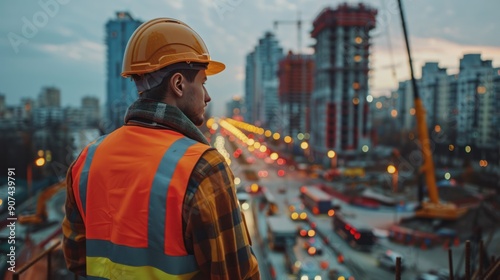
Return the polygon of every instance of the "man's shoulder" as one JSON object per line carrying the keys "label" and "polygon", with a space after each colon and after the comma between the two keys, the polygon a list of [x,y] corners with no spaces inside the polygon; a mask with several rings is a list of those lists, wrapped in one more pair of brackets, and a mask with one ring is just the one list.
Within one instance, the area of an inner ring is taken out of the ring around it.
{"label": "man's shoulder", "polygon": [[215,166],[219,164],[224,163],[226,160],[222,154],[216,149],[212,147],[210,147],[203,153],[197,165],[206,165]]}
{"label": "man's shoulder", "polygon": [[207,184],[207,178],[209,182],[221,181],[227,181],[232,175],[231,171],[226,161],[225,157],[214,148],[210,148],[204,152],[196,164],[190,179],[194,185],[200,185]]}
{"label": "man's shoulder", "polygon": [[230,185],[229,181],[232,176],[231,170],[229,168],[223,155],[213,148],[210,148],[204,152],[196,164],[190,178],[188,186],[187,193],[192,194],[187,196],[187,204],[192,199],[195,193],[199,193],[198,191],[201,187],[204,191],[199,194],[203,197],[212,197],[214,193],[219,193],[221,189],[227,187],[225,186]]}

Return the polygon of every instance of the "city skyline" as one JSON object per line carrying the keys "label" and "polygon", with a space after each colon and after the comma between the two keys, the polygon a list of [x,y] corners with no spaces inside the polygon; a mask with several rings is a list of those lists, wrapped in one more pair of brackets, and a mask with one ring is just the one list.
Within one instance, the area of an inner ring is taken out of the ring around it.
{"label": "city skyline", "polygon": [[[273,31],[273,20],[297,20],[298,9],[303,22],[302,35],[302,49],[310,54],[313,41],[309,34],[314,18],[326,7],[334,7],[343,2],[354,4],[360,1],[314,1],[310,0],[294,1],[278,0],[274,1],[210,0],[187,4],[181,1],[165,1],[158,3],[149,0],[150,6],[126,0],[120,3],[99,3],[100,7],[94,13],[92,5],[86,5],[68,0],[43,0],[29,4],[13,2],[1,4],[0,15],[4,22],[1,26],[0,47],[3,64],[0,68],[1,83],[0,93],[4,94],[8,105],[19,104],[22,97],[36,98],[44,86],[54,86],[61,89],[61,106],[78,105],[83,96],[97,96],[103,105],[106,101],[106,70],[105,23],[114,17],[116,11],[129,11],[134,18],[141,20],[164,16],[176,17],[192,26],[204,38],[213,58],[226,62],[227,70],[209,79],[207,87],[213,99],[212,110],[215,114],[224,112],[225,104],[235,96],[244,96],[245,55],[254,49],[259,39],[267,31]],[[431,1],[403,1],[407,18],[415,70],[418,76],[423,63],[434,60],[450,74],[458,72],[459,59],[466,53],[480,53],[483,59],[493,60],[493,66],[498,67],[500,63],[500,38],[491,35],[499,21],[495,15],[500,3],[456,1],[447,0],[436,4]],[[373,73],[370,82],[370,93],[376,96],[389,95],[390,91],[397,89],[398,81],[409,79],[409,74],[396,1],[362,1],[379,11],[374,36],[372,60]],[[297,49],[296,27],[292,25],[280,25],[275,34],[285,52]],[[396,77],[391,73],[395,69]]]}

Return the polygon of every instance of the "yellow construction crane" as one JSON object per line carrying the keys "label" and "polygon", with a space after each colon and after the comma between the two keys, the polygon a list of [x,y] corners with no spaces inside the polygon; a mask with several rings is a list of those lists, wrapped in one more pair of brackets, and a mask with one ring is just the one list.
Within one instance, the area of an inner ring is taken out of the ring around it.
{"label": "yellow construction crane", "polygon": [[429,196],[429,201],[423,201],[419,210],[416,211],[416,216],[419,217],[431,218],[450,219],[456,219],[463,215],[468,210],[456,208],[456,205],[449,203],[445,203],[440,201],[435,178],[435,169],[430,146],[430,140],[427,127],[425,113],[425,109],[418,93],[418,89],[414,75],[411,55],[406,26],[401,0],[398,0],[402,25],[404,34],[409,63],[414,99],[415,111],[418,137],[421,145],[424,162],[420,171],[425,174],[425,180]]}
{"label": "yellow construction crane", "polygon": [[18,221],[22,224],[41,224],[47,221],[47,213],[46,204],[49,199],[59,191],[64,188],[66,188],[66,181],[62,181],[55,184],[43,190],[40,194],[37,200],[36,211],[34,214],[26,215],[22,215],[18,217]]}

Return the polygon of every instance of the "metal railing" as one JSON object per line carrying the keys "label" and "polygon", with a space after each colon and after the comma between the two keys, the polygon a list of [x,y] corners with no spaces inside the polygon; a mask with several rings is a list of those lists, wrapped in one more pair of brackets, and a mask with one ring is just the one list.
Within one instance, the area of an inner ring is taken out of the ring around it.
{"label": "metal railing", "polygon": [[[479,270],[478,268],[472,276],[471,269],[471,243],[468,239],[465,244],[465,274],[463,279],[468,280],[490,280],[499,279],[500,273],[500,258],[496,258],[495,256],[491,256],[490,265],[484,269],[483,265],[483,257],[485,256],[484,249],[483,240],[480,241],[479,262]],[[454,280],[453,265],[452,254],[452,250],[448,248],[449,264],[449,279]],[[402,270],[401,265],[401,258],[397,257],[396,261],[395,278],[397,280],[401,280],[401,274]]]}
{"label": "metal railing", "polygon": [[[61,240],[59,240],[56,242],[36,257],[32,259],[21,267],[19,270],[13,273],[13,280],[19,280],[20,276],[30,268],[41,260],[46,256],[47,256],[47,279],[50,280],[52,275],[52,252],[61,244]],[[75,275],[75,280],[77,280],[79,275]]]}
{"label": "metal railing", "polygon": [[[481,264],[479,269],[475,275],[471,277],[470,266],[470,246],[470,241],[466,241],[466,256],[465,279],[494,279],[493,276],[497,276],[500,272],[500,259],[496,259],[493,255],[490,266],[483,271]],[[52,263],[52,253],[61,243],[61,239],[54,243],[54,244],[24,265],[17,271],[13,273],[13,280],[19,280],[20,275],[22,274],[45,257],[47,255],[47,279],[50,280],[52,275],[52,271],[51,267]],[[396,259],[396,263],[395,280],[401,280],[401,261],[399,257]],[[450,279],[454,279],[453,276],[453,269],[451,255],[451,248],[449,251]],[[73,279],[77,280],[80,278],[75,274]],[[480,249],[483,249],[482,245]]]}

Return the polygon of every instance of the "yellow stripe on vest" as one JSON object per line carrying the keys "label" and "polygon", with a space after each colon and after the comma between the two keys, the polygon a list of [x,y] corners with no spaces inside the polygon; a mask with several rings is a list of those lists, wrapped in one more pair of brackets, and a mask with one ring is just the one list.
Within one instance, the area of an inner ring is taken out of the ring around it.
{"label": "yellow stripe on vest", "polygon": [[87,278],[91,279],[95,277],[107,279],[131,280],[144,279],[152,280],[159,279],[192,279],[198,272],[198,271],[180,275],[175,275],[169,274],[151,266],[142,266],[138,267],[125,265],[114,262],[107,258],[101,257],[86,257],[87,265]]}

